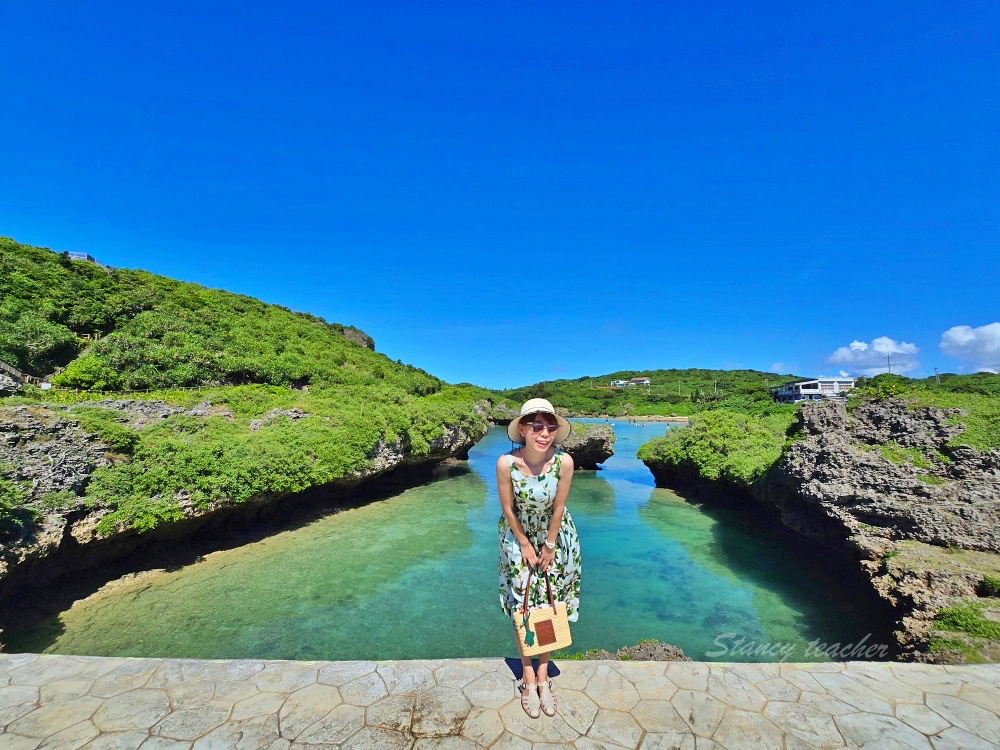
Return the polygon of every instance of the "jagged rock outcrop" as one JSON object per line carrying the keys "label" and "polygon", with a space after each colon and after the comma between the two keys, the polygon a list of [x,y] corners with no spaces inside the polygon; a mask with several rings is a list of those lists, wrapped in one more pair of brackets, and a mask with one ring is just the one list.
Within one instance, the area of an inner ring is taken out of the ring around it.
{"label": "jagged rock outcrop", "polygon": [[110,448],[82,429],[76,420],[54,414],[38,407],[20,406],[0,411],[0,476],[24,484],[30,499],[37,500],[52,492],[70,491],[77,495],[82,493],[91,474],[99,467],[111,465]]}
{"label": "jagged rock outcrop", "polygon": [[599,469],[598,464],[602,463],[614,454],[615,433],[609,425],[572,423],[572,429],[569,436],[560,446],[573,457],[575,467],[579,469]]}
{"label": "jagged rock outcrop", "polygon": [[0,397],[6,397],[15,395],[21,391],[22,387],[21,383],[17,380],[2,372],[0,372]]}
{"label": "jagged rock outcrop", "polygon": [[[105,539],[97,534],[96,525],[109,510],[64,500],[58,509],[50,510],[40,503],[49,492],[68,491],[81,496],[94,470],[125,459],[80,426],[64,406],[16,407],[0,410],[0,475],[20,483],[27,491],[29,503],[41,514],[40,520],[16,538],[0,541],[0,597],[11,588],[23,585],[28,577],[34,586],[104,561],[128,555],[148,540],[183,539],[207,527],[224,527],[229,523],[244,523],[296,503],[299,496],[263,495],[239,504],[221,502],[198,506],[182,492],[173,497],[183,514],[182,520],[162,523],[149,533],[123,528]],[[435,465],[448,458],[467,458],[469,449],[485,435],[486,423],[484,419],[481,428],[447,425],[442,435],[430,441],[427,453],[412,454],[400,438],[390,444],[381,439],[370,451],[365,467],[331,483],[300,493],[312,497],[323,495],[325,503],[353,502],[355,497],[381,491],[379,481],[386,486],[405,483],[404,475],[426,477]],[[234,418],[231,411],[205,401],[189,410],[156,401],[128,400],[103,400],[86,404],[121,411],[121,423],[136,429],[174,414]],[[271,411],[249,428],[264,429],[274,418],[283,417],[295,421],[309,415],[297,408]]]}
{"label": "jagged rock outcrop", "polygon": [[723,486],[730,495],[752,496],[760,506],[773,509],[784,526],[809,540],[854,571],[883,605],[889,617],[898,649],[904,658],[928,659],[921,651],[926,647],[936,613],[959,598],[975,597],[985,575],[1000,563],[1000,450],[985,452],[963,445],[949,445],[965,428],[954,420],[960,410],[929,407],[912,408],[904,399],[888,399],[860,404],[849,414],[843,401],[805,403],[797,413],[802,438],[793,443],[761,483],[748,487],[700,479],[692,467],[648,463],[658,484],[692,490],[706,499],[723,495],[715,490]]}
{"label": "jagged rock outcrop", "polygon": [[589,650],[582,655],[585,660],[613,660],[636,661],[693,661],[684,654],[681,648],[654,640],[644,640],[632,646],[623,647],[612,653],[602,649]]}

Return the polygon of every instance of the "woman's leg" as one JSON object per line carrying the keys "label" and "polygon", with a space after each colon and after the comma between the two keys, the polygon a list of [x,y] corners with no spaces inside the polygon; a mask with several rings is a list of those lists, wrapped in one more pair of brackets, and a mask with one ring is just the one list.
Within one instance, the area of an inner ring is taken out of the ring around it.
{"label": "woman's leg", "polygon": [[537,689],[537,682],[531,656],[524,655],[518,631],[515,626],[514,635],[522,665],[522,677],[521,702],[523,710],[532,718],[537,718],[540,713],[540,701]]}
{"label": "woman's leg", "polygon": [[540,708],[546,715],[550,716],[554,715],[557,707],[557,700],[550,690],[547,671],[549,663],[549,653],[547,652],[539,655],[539,664],[537,674],[538,691],[540,702]]}

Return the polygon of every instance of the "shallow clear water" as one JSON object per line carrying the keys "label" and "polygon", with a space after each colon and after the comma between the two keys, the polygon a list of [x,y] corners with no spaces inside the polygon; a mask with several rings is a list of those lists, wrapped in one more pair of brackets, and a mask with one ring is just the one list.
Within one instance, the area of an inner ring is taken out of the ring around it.
{"label": "shallow clear water", "polygon": [[[499,609],[497,579],[497,522],[500,516],[494,473],[495,458],[511,446],[502,428],[496,428],[471,452],[468,464],[448,467],[439,480],[364,507],[341,511],[307,525],[236,549],[212,553],[196,563],[171,571],[159,571],[109,586],[27,634],[12,634],[7,648],[74,654],[180,657],[314,659],[380,659],[510,655],[514,651],[510,624]],[[653,485],[652,476],[634,454],[643,441],[665,432],[667,424],[616,425],[616,454],[601,472],[577,472],[568,505],[578,526],[582,543],[583,567],[580,621],[573,626],[574,651],[600,647],[610,650],[648,638],[673,643],[696,659],[775,661],[782,646],[790,661],[826,658],[803,649],[813,638],[830,643],[856,640],[861,628],[833,604],[824,588],[772,538],[748,527],[727,511],[707,511]]]}

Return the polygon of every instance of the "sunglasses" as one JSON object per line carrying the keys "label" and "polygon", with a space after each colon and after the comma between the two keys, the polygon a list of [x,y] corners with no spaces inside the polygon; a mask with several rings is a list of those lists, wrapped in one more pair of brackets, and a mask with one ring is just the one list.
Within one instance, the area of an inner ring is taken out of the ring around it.
{"label": "sunglasses", "polygon": [[536,421],[534,422],[528,423],[533,433],[539,433],[544,430],[550,433],[556,433],[558,430],[558,424],[550,424]]}

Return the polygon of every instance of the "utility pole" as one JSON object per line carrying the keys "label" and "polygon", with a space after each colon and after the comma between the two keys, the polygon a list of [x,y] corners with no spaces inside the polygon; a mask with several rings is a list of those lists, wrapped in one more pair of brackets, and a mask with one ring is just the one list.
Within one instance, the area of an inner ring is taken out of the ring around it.
{"label": "utility pole", "polygon": [[892,375],[891,374],[891,362],[890,355],[885,356],[887,360],[888,374]]}

